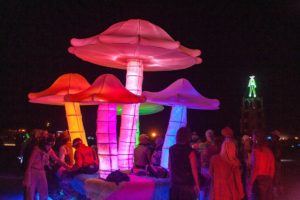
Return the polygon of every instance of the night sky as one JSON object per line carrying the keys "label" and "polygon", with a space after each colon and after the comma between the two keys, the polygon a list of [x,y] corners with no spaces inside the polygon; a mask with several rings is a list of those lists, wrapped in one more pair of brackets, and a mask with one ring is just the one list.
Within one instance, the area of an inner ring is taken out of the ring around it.
{"label": "night sky", "polygon": [[[189,1],[141,1],[117,0],[69,1],[35,1],[13,0],[9,1],[1,1],[0,14],[0,70],[1,74],[0,83],[0,112],[0,128],[24,128],[45,127],[46,122],[50,121],[52,130],[63,130],[67,128],[64,107],[34,104],[28,103],[27,93],[36,92],[46,89],[61,75],[65,73],[78,73],[82,75],[91,83],[100,75],[106,73],[114,74],[125,84],[125,71],[95,65],[81,60],[67,51],[72,37],[85,38],[102,32],[115,23],[134,18],[147,20],[161,27],[172,37],[186,47],[201,49],[203,63],[184,70],[167,72],[144,72],[143,91],[160,91],[181,77],[188,79],[199,92],[209,98],[218,98],[221,103],[221,109],[217,111],[188,110],[188,123],[192,129],[202,133],[208,128],[214,128],[218,133],[223,126],[229,125],[234,128],[235,132],[239,132],[239,123],[242,98],[247,92],[248,75],[256,75],[258,95],[264,97],[264,106],[268,130],[278,129],[293,134],[300,132],[300,94],[299,90],[300,78],[299,68],[300,64],[300,5],[299,1],[292,0],[277,1],[273,0],[253,1],[203,1],[199,0]],[[141,117],[141,128],[143,132],[156,130],[162,133],[166,130],[170,112],[170,108],[166,107],[163,112],[150,116]],[[82,114],[87,133],[94,133],[97,107],[82,107]]]}

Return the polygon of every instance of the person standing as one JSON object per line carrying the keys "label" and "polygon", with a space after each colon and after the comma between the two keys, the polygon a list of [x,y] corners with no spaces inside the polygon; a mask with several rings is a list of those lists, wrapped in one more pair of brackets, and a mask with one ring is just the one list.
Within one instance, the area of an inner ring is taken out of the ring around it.
{"label": "person standing", "polygon": [[171,177],[170,200],[184,200],[188,199],[190,200],[197,199],[200,191],[200,187],[197,166],[197,160],[195,151],[190,147],[190,143],[191,133],[189,129],[185,127],[183,127],[178,130],[176,137],[176,144],[170,147],[169,160],[169,169]]}
{"label": "person standing", "polygon": [[211,158],[210,165],[211,185],[211,193],[210,195],[212,200],[239,200],[243,199],[244,195],[243,186],[241,178],[241,166],[239,161],[237,157],[237,151],[235,143],[231,140],[225,140],[222,144],[221,148],[221,152],[219,154],[215,155]]}
{"label": "person standing", "polygon": [[70,168],[66,163],[61,161],[56,155],[52,148],[54,144],[53,138],[45,138],[40,140],[38,145],[34,147],[31,153],[26,169],[24,176],[23,185],[25,188],[25,200],[35,200],[35,193],[37,192],[40,200],[48,200],[48,186],[46,174],[45,167],[49,165],[49,158],[50,158],[56,161],[67,168]]}
{"label": "person standing", "polygon": [[248,195],[249,199],[266,200],[273,200],[273,180],[275,172],[275,161],[274,156],[272,152],[268,146],[266,139],[266,131],[258,129],[253,131],[252,136],[253,141],[252,162],[252,166],[250,178],[248,185]]}
{"label": "person standing", "polygon": [[206,200],[210,199],[210,192],[211,178],[209,172],[210,160],[212,156],[218,154],[220,151],[220,147],[218,143],[216,141],[216,137],[214,132],[212,129],[208,129],[207,131],[206,129],[205,136],[206,138],[205,147],[202,153],[201,154],[201,179],[202,179],[204,183],[202,189],[204,197],[202,197]]}

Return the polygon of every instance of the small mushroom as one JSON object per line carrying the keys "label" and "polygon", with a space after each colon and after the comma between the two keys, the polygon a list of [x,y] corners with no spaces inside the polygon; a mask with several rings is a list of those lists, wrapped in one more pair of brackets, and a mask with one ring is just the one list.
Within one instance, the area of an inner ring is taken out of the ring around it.
{"label": "small mushroom", "polygon": [[169,148],[176,143],[176,135],[179,128],[187,125],[187,108],[192,109],[211,110],[215,110],[219,109],[219,101],[216,99],[209,99],[203,96],[197,92],[188,80],[182,78],[176,81],[163,90],[158,92],[143,92],[143,95],[147,98],[147,102],[160,104],[167,106],[172,106],[172,109],[168,127],[166,134],[162,152],[161,165],[163,167],[168,168]]}

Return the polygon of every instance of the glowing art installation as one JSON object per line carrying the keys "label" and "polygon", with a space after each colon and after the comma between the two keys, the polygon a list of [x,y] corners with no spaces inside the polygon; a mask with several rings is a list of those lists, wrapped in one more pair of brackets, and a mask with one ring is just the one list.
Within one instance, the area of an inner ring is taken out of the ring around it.
{"label": "glowing art installation", "polygon": [[[164,30],[148,21],[139,19],[133,19],[117,23],[111,26],[102,33],[85,39],[71,39],[72,47],[68,48],[69,52],[86,61],[103,66],[123,69],[127,69],[126,82],[126,88],[134,94],[140,95],[142,91],[143,71],[167,71],[184,69],[203,61],[199,58],[200,50],[190,49],[183,46],[168,35]],[[139,103],[130,105],[124,105],[121,119],[121,123],[119,145],[119,169],[124,170],[131,169],[133,165],[133,152],[135,143],[136,125],[138,118]]]}
{"label": "glowing art installation", "polygon": [[91,86],[82,92],[71,95],[65,95],[65,101],[80,102],[80,103],[99,104],[98,108],[97,121],[97,127],[96,132],[98,155],[100,164],[99,171],[100,177],[105,179],[107,175],[114,171],[118,169],[118,159],[117,136],[116,128],[117,124],[117,110],[116,103],[135,103],[144,102],[145,98],[142,96],[138,96],[128,91],[116,77],[110,74],[105,74],[98,77]]}
{"label": "glowing art installation", "polygon": [[254,76],[249,76],[250,79],[248,84],[249,90],[249,95],[250,99],[252,97],[256,98],[256,82],[254,78],[256,77]]}
{"label": "glowing art installation", "polygon": [[47,89],[43,91],[35,93],[28,93],[29,102],[34,103],[53,105],[60,105],[65,106],[66,116],[68,124],[68,129],[70,134],[71,140],[77,138],[81,138],[84,144],[88,145],[87,144],[86,136],[82,120],[82,117],[80,108],[80,104],[75,102],[65,102],[64,97],[65,95],[77,93],[86,89],[91,86],[84,77],[79,74],[72,73],[68,73],[61,76]]}
{"label": "glowing art installation", "polygon": [[193,109],[210,110],[214,110],[219,109],[219,101],[216,99],[209,99],[203,96],[197,92],[188,80],[184,79],[179,79],[173,83],[165,89],[159,92],[143,92],[143,95],[147,98],[147,102],[161,104],[161,105],[172,106],[172,109],[167,131],[165,137],[162,153],[161,164],[162,167],[168,168],[168,162],[169,148],[176,143],[176,134],[179,128],[186,126],[187,122],[187,108]]}
{"label": "glowing art installation", "polygon": [[[147,103],[143,103],[140,105],[139,112],[139,116],[144,115],[149,115],[157,113],[163,110],[164,108],[163,106],[156,104]],[[136,138],[136,142],[135,147],[139,144],[140,128],[140,120],[138,120],[137,125]],[[118,115],[121,115],[122,113],[122,106],[120,105],[117,106],[117,111]]]}

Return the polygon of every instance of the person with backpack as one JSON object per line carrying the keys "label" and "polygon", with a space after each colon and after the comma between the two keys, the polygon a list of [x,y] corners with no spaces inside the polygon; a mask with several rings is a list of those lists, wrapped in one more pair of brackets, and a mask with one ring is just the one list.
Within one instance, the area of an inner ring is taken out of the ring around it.
{"label": "person with backpack", "polygon": [[77,138],[73,140],[73,142],[72,146],[76,149],[74,157],[75,163],[72,167],[72,168],[68,170],[68,174],[73,176],[79,174],[91,174],[96,173],[99,169],[99,162],[98,157],[96,151],[92,148],[83,144],[82,140],[79,138]]}

